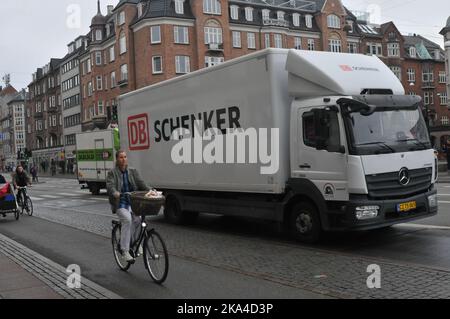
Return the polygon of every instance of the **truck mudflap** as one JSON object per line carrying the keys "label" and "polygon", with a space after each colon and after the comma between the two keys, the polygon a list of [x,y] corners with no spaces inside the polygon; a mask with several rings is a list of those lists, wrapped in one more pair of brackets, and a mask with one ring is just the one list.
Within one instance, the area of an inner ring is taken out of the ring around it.
{"label": "truck mudflap", "polygon": [[328,210],[329,231],[369,230],[386,227],[397,224],[410,222],[418,219],[427,218],[436,215],[438,211],[437,200],[437,189],[431,189],[430,191],[412,196],[407,198],[383,200],[370,200],[367,196],[361,195],[351,195],[350,200],[338,210]]}

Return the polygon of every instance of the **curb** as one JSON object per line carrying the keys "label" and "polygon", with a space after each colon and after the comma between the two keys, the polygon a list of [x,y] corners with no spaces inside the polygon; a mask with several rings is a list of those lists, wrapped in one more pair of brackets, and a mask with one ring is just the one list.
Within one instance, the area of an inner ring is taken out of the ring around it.
{"label": "curb", "polygon": [[0,233],[0,251],[9,258],[16,263],[49,286],[53,290],[62,296],[67,299],[122,299],[122,297],[109,290],[100,286],[84,277],[81,277],[82,288],[78,289],[72,289],[68,288],[67,283],[68,274],[64,267],[37,253]]}

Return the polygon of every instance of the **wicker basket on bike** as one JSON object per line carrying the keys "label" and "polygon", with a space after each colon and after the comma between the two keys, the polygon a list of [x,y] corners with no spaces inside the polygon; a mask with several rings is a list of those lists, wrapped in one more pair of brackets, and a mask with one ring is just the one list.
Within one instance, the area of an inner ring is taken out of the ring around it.
{"label": "wicker basket on bike", "polygon": [[165,203],[165,197],[163,196],[155,198],[150,198],[146,197],[147,192],[134,192],[130,194],[131,202],[131,206],[133,213],[137,216],[155,216],[159,214],[161,208]]}

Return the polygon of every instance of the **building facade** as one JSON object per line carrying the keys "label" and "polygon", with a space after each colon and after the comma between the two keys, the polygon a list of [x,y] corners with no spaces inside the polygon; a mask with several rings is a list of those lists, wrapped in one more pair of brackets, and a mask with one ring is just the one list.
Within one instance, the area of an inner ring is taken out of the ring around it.
{"label": "building facade", "polygon": [[61,59],[51,59],[47,65],[38,69],[33,75],[33,79],[31,83],[28,87],[30,96],[26,106],[27,110],[26,118],[27,132],[26,136],[27,148],[32,150],[32,163],[40,167],[44,171],[48,171],[52,168],[56,169],[64,167],[64,143],[62,111],[60,63]]}
{"label": "building facade", "polygon": [[62,111],[63,125],[63,135],[65,168],[68,172],[72,172],[75,159],[76,145],[76,134],[82,132],[81,119],[81,89],[79,61],[79,53],[83,50],[85,43],[85,37],[80,36],[68,45],[68,53],[62,60],[60,66],[61,88]]}
{"label": "building facade", "polygon": [[13,135],[12,128],[12,113],[9,105],[8,104],[11,100],[15,98],[17,94],[17,90],[8,83],[6,83],[6,87],[2,89],[0,86],[0,154],[0,161],[1,171],[9,170],[17,164],[13,160],[13,150],[11,144],[13,139],[12,136]]}
{"label": "building facade", "polygon": [[10,128],[10,135],[9,156],[7,156],[5,152],[6,162],[9,165],[17,165],[18,163],[22,164],[27,169],[27,154],[26,141],[25,118],[25,103],[27,99],[27,94],[25,90],[21,90],[8,104],[10,118],[9,122]]}

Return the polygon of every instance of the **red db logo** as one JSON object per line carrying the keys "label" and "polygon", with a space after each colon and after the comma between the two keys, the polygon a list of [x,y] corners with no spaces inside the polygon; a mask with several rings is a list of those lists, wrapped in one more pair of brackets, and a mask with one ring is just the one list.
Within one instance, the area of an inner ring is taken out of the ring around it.
{"label": "red db logo", "polygon": [[128,134],[129,140],[130,150],[145,150],[150,148],[149,127],[148,123],[149,123],[147,114],[142,114],[134,116],[128,118]]}

